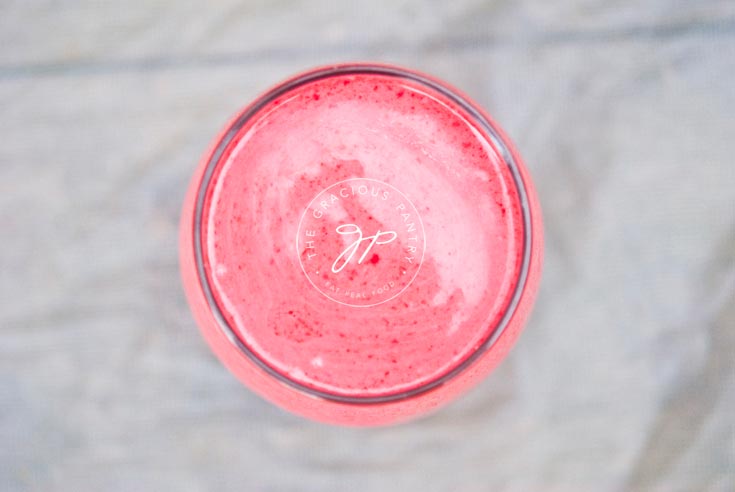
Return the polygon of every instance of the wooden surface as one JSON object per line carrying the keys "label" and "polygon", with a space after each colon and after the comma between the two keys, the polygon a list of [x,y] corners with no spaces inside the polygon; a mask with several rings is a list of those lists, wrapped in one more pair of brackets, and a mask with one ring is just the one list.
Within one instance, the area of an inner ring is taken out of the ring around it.
{"label": "wooden surface", "polygon": [[[0,490],[5,491],[549,491],[687,491],[730,492],[735,489],[735,59],[735,4],[731,1],[402,1],[344,2],[226,1],[70,2],[6,1],[0,3],[0,413]],[[207,143],[232,113],[274,82],[312,65],[349,60],[389,61],[424,70],[457,85],[486,107],[514,138],[537,183],[546,219],[546,269],[537,309],[517,348],[495,374],[467,397],[429,418],[400,427],[372,430],[335,429],[287,415],[242,388],[211,355],[195,329],[178,281],[177,220],[187,181]]]}

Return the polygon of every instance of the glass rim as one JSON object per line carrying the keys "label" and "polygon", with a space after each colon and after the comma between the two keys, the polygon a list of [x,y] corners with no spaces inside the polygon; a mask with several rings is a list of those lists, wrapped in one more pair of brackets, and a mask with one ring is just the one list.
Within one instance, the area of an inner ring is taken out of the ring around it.
{"label": "glass rim", "polygon": [[[532,229],[529,197],[518,164],[504,138],[493,124],[473,102],[438,80],[415,71],[394,66],[368,63],[349,63],[317,68],[303,72],[276,85],[258,97],[230,122],[206,160],[206,166],[197,190],[194,212],[193,242],[197,275],[208,306],[221,332],[235,348],[271,377],[293,389],[310,396],[338,403],[359,405],[389,403],[412,398],[438,388],[464,372],[489,350],[502,335],[516,311],[525,288],[529,272],[531,257]],[[523,250],[521,263],[513,292],[500,320],[493,326],[486,328],[489,334],[477,348],[452,369],[429,381],[411,389],[383,395],[361,396],[351,396],[332,393],[314,388],[290,378],[270,365],[244,343],[236,331],[227,321],[215,298],[204,266],[201,228],[207,191],[215,171],[225,151],[243,126],[273,100],[303,85],[330,77],[356,74],[370,74],[407,79],[423,85],[439,93],[464,110],[481,128],[507,166],[518,194],[523,226]]]}

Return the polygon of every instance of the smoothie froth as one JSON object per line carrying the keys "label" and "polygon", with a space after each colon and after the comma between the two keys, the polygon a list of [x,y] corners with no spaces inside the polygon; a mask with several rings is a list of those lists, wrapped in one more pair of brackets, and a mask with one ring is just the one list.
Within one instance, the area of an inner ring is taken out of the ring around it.
{"label": "smoothie froth", "polygon": [[509,303],[518,280],[524,236],[518,192],[507,165],[491,139],[464,110],[438,91],[407,78],[367,73],[335,76],[303,84],[264,105],[239,131],[219,161],[206,190],[201,227],[204,269],[214,298],[228,324],[247,347],[265,364],[301,386],[336,395],[352,397],[395,395],[433,382],[461,364],[490,336]]}

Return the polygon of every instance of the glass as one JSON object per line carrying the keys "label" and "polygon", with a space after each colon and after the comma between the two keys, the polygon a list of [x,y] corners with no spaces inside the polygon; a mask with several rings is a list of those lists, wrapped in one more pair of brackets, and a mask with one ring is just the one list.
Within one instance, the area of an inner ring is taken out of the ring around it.
{"label": "glass", "polygon": [[487,375],[508,353],[527,319],[538,287],[542,256],[542,218],[533,186],[516,150],[499,127],[462,93],[428,76],[398,67],[368,64],[348,64],[314,69],[274,86],[235,117],[214,141],[194,175],[183,208],[180,243],[182,275],[187,298],[205,339],[225,366],[253,391],[284,408],[312,419],[343,425],[382,425],[419,416],[450,401]]}

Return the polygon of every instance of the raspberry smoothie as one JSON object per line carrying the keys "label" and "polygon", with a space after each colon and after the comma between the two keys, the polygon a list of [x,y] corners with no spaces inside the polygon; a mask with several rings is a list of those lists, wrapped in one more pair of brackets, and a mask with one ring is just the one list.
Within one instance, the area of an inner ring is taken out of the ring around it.
{"label": "raspberry smoothie", "polygon": [[427,77],[392,67],[351,65],[314,70],[274,88],[239,115],[215,142],[194,179],[183,213],[181,252],[185,288],[201,329],[218,356],[243,382],[268,399],[296,413],[327,422],[357,425],[390,423],[424,413],[460,393],[499,362],[517,336],[532,303],[540,270],[541,227],[535,196],[517,155],[499,130],[462,96]]}

